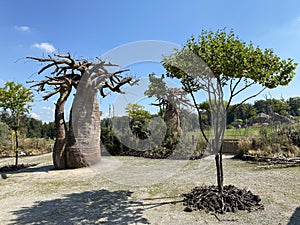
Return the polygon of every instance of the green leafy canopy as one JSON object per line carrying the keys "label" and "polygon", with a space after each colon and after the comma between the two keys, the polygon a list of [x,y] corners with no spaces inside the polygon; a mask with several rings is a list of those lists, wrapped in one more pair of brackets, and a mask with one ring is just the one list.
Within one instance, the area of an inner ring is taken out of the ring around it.
{"label": "green leafy canopy", "polygon": [[228,33],[223,29],[215,32],[203,30],[197,41],[193,36],[187,41],[187,42],[183,49],[183,50],[175,52],[172,56],[166,57],[163,59],[164,65],[168,72],[167,75],[171,77],[182,78],[186,78],[186,72],[174,67],[170,62],[171,59],[174,63],[174,59],[184,50],[188,50],[201,58],[211,70],[215,77],[219,80],[221,85],[224,86],[233,79],[244,79],[245,82],[254,82],[268,88],[274,88],[280,85],[288,85],[294,76],[297,64],[290,58],[282,60],[281,58],[274,53],[272,49],[265,49],[263,50],[258,47],[255,47],[251,42],[248,44],[237,37],[232,30]]}
{"label": "green leafy canopy", "polygon": [[15,117],[19,116],[25,113],[28,113],[31,108],[31,106],[27,103],[33,102],[34,98],[33,99],[33,94],[30,89],[28,89],[21,84],[10,81],[12,82],[7,81],[2,89],[1,87],[0,90],[0,107],[4,110],[9,110],[12,116]]}
{"label": "green leafy canopy", "polygon": [[148,111],[144,109],[144,106],[134,103],[129,103],[126,108],[126,113],[127,111],[130,118],[131,119],[135,121],[139,120],[142,121],[146,121],[151,119],[151,115]]}

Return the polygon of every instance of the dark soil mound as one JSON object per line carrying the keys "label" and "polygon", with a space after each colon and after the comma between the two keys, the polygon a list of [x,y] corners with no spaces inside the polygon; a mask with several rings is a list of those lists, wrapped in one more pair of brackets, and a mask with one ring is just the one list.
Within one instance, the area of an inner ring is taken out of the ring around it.
{"label": "dark soil mound", "polygon": [[263,209],[263,205],[261,203],[261,199],[259,195],[255,195],[250,191],[243,189],[239,189],[232,185],[224,186],[223,197],[223,202],[221,196],[218,191],[218,186],[206,186],[196,187],[189,193],[183,194],[184,198],[184,204],[186,207],[184,211],[189,212],[193,210],[205,210],[207,213],[212,212],[220,213],[231,212],[236,212],[239,210],[243,210],[252,211],[258,209]]}

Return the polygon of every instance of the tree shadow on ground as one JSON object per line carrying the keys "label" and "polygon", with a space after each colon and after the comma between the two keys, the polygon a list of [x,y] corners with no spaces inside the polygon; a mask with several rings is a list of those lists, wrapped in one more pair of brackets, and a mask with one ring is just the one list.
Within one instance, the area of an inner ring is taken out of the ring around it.
{"label": "tree shadow on ground", "polygon": [[27,173],[31,173],[42,172],[46,172],[46,173],[50,171],[55,169],[53,165],[49,165],[45,166],[29,166],[29,167],[16,170],[6,171],[0,171],[0,174],[2,179],[7,179],[8,177],[6,176],[12,174]]}
{"label": "tree shadow on ground", "polygon": [[292,216],[290,219],[289,223],[286,225],[300,225],[300,207],[297,207]]}
{"label": "tree shadow on ground", "polygon": [[54,225],[77,224],[149,224],[148,220],[142,216],[144,210],[141,202],[133,201],[129,200],[133,192],[121,190],[117,191],[110,191],[103,189],[102,190],[83,192],[84,193],[67,194],[64,198],[51,200],[47,201],[37,202],[32,207],[24,208],[11,212],[18,217],[10,224],[16,224],[20,225],[29,224],[49,224]]}

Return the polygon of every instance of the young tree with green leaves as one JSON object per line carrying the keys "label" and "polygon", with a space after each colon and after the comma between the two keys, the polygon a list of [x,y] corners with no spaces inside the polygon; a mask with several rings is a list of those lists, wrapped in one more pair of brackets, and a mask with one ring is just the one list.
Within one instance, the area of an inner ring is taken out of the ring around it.
{"label": "young tree with green leaves", "polygon": [[[215,32],[203,30],[197,41],[194,37],[189,38],[182,50],[177,50],[170,56],[163,58],[163,64],[167,72],[168,77],[181,79],[180,80],[185,90],[192,96],[199,115],[201,128],[201,114],[195,98],[196,93],[207,86],[205,82],[211,82],[207,79],[213,79],[217,86],[214,90],[210,85],[206,91],[212,94],[216,91],[220,99],[219,103],[215,110],[221,110],[224,106],[226,111],[233,110],[246,101],[257,96],[267,88],[275,88],[280,85],[287,86],[294,76],[297,64],[290,58],[284,60],[277,56],[272,49],[263,49],[254,46],[251,42],[247,43],[238,38],[233,31],[228,32],[224,29]],[[223,177],[222,154],[222,143],[215,151],[216,153],[215,158],[217,170],[217,178],[219,193],[223,194]],[[233,99],[240,96],[241,93],[255,85],[261,85],[261,90],[251,95],[240,101],[240,103],[230,108]],[[198,57],[205,62],[199,66],[199,64],[195,64],[193,60]],[[224,130],[220,129],[217,133],[222,140]],[[226,88],[227,100],[227,104],[223,103]],[[215,102],[210,101],[210,107],[216,107]],[[222,123],[225,118],[218,121]],[[206,76],[209,72],[210,76]]]}
{"label": "young tree with green leaves", "polygon": [[12,82],[7,81],[2,89],[1,87],[0,90],[0,106],[4,111],[8,111],[13,119],[12,124],[10,124],[10,126],[15,133],[15,164],[17,167],[18,163],[18,135],[20,123],[20,116],[30,112],[31,107],[29,103],[34,101],[34,97],[33,99],[33,94],[30,89],[28,89],[21,84],[10,81]]}
{"label": "young tree with green leaves", "polygon": [[144,109],[144,106],[134,103],[129,103],[126,108],[126,112],[128,113],[130,121],[130,126],[132,130],[132,131],[138,138],[142,139],[146,139],[150,134],[149,135],[149,131],[147,128],[148,123],[149,123],[152,116],[151,115],[148,111]]}

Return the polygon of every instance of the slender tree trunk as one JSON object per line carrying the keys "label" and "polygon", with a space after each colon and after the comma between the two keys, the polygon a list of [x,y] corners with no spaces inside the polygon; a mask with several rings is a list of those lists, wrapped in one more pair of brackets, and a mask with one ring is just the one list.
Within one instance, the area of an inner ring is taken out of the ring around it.
{"label": "slender tree trunk", "polygon": [[223,170],[223,157],[222,148],[221,146],[220,159],[220,179],[222,188],[221,189],[221,193],[223,194],[224,177]]}
{"label": "slender tree trunk", "polygon": [[15,165],[17,168],[18,164],[18,154],[19,156],[18,151],[18,146],[19,148],[18,139],[18,130],[16,127],[15,132],[15,143],[16,141],[15,145],[16,149],[15,150]]}
{"label": "slender tree trunk", "polygon": [[[223,172],[223,140],[225,129],[225,118],[227,118],[221,114],[223,113],[219,113],[219,115],[215,116],[214,120],[215,132],[215,139],[213,145],[216,150],[218,150],[215,158],[217,171],[217,178],[218,190],[220,195],[221,203],[221,211],[224,212],[224,207],[223,188],[224,177]],[[220,108],[220,103],[218,108],[217,106],[217,112],[223,112]]]}
{"label": "slender tree trunk", "polygon": [[217,170],[217,181],[219,193],[222,195],[223,193],[223,176],[222,159],[222,155],[219,153],[217,153],[215,157],[216,166]]}
{"label": "slender tree trunk", "polygon": [[19,146],[18,138],[18,134],[20,122],[19,115],[17,114],[16,120],[15,135],[15,143],[16,141],[15,145],[16,149],[15,150],[15,165],[17,168],[18,164],[18,158],[19,154],[18,150]]}
{"label": "slender tree trunk", "polygon": [[66,92],[62,92],[56,104],[55,113],[55,121],[56,131],[57,133],[53,151],[53,163],[55,168],[58,169],[65,169],[66,167],[66,160],[67,162],[65,151],[66,139],[67,129],[64,116],[64,109],[65,103],[70,93],[70,91],[64,91]]}
{"label": "slender tree trunk", "polygon": [[223,156],[222,158],[223,152],[223,139],[219,140],[216,140],[220,143],[213,143],[214,147],[217,149],[219,149],[215,157],[216,166],[217,170],[217,181],[219,193],[222,195],[223,193],[223,183],[224,179],[223,172]]}

